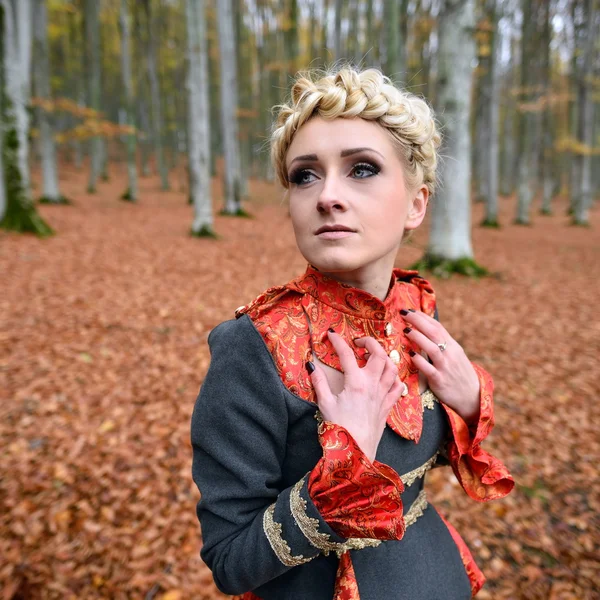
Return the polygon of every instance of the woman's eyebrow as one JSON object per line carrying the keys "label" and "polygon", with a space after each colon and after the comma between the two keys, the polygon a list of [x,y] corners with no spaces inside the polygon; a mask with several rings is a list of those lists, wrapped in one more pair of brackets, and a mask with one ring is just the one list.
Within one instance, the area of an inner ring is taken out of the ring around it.
{"label": "woman's eyebrow", "polygon": [[[383,158],[385,158],[381,153],[376,150],[372,148],[366,147],[358,147],[360,148],[355,148],[343,150],[340,153],[340,157],[344,158],[351,155],[365,151],[373,152],[379,155]],[[317,154],[307,154],[295,157],[290,163],[291,164],[297,161],[317,161],[318,159]]]}
{"label": "woman's eyebrow", "polygon": [[340,154],[341,157],[345,157],[358,153],[365,151],[368,151],[373,152],[379,155],[383,158],[385,158],[381,153],[376,150],[372,148],[366,147],[358,147],[360,148],[355,148],[351,149],[343,150]]}

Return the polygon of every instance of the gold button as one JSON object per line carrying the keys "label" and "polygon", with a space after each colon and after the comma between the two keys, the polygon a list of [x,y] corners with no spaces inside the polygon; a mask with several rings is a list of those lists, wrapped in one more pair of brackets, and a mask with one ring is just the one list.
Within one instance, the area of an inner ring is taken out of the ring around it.
{"label": "gold button", "polygon": [[396,364],[396,365],[400,363],[400,355],[398,351],[394,349],[389,354],[389,356],[394,364]]}
{"label": "gold button", "polygon": [[385,326],[385,328],[384,330],[387,337],[391,336],[393,332],[393,328],[392,324],[388,322]]}

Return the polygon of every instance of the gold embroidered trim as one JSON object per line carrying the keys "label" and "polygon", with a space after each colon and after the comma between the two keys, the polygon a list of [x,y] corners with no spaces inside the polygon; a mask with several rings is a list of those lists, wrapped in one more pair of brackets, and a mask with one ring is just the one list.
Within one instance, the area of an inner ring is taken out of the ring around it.
{"label": "gold embroidered trim", "polygon": [[427,507],[428,503],[425,490],[421,490],[419,494],[404,517],[405,523],[406,528],[415,523],[418,518],[423,515],[424,511]]}
{"label": "gold embroidered trim", "polygon": [[[326,556],[333,551],[339,558],[345,551],[363,549],[369,547],[378,547],[383,540],[368,538],[350,538],[344,543],[331,542],[329,535],[318,530],[320,520],[307,516],[307,501],[300,495],[300,491],[303,486],[306,475],[294,485],[290,494],[290,507],[293,518],[303,534],[309,542]],[[426,490],[422,490],[404,517],[406,529],[420,517],[427,506]]]}
{"label": "gold embroidered trim", "polygon": [[285,566],[292,567],[300,565],[310,561],[315,557],[307,558],[302,555],[293,556],[289,545],[282,536],[282,525],[276,522],[273,517],[275,508],[275,504],[271,504],[265,512],[263,518],[263,529],[266,536],[273,551],[277,557]]}
{"label": "gold embroidered trim", "polygon": [[405,487],[412,485],[418,478],[422,478],[428,470],[432,468],[436,461],[439,453],[438,451],[427,461],[422,465],[411,471],[405,474],[400,477]]}
{"label": "gold embroidered trim", "polygon": [[423,407],[432,410],[434,409],[434,403],[439,401],[437,397],[433,393],[430,389],[428,389],[421,394],[421,400]]}

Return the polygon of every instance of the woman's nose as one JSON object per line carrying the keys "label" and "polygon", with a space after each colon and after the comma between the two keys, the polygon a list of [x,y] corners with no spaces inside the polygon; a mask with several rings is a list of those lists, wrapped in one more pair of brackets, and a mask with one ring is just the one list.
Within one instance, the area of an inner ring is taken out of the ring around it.
{"label": "woman's nose", "polygon": [[343,199],[343,195],[341,192],[341,187],[337,181],[333,178],[327,178],[318,197],[317,210],[321,213],[326,213],[334,211],[345,211],[347,208],[347,204]]}

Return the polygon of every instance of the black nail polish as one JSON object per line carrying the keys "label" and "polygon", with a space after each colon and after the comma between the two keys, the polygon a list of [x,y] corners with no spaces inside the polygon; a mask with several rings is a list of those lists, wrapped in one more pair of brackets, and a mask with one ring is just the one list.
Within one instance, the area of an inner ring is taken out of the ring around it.
{"label": "black nail polish", "polygon": [[313,363],[311,361],[307,361],[305,365],[306,368],[309,374],[311,374],[315,371],[315,367]]}
{"label": "black nail polish", "polygon": [[409,309],[408,308],[409,312],[414,312],[412,313],[416,312],[414,309]]}
{"label": "black nail polish", "polygon": [[408,315],[408,311],[404,309],[401,309],[400,312],[400,314],[404,316]]}
{"label": "black nail polish", "polygon": [[415,356],[416,353],[412,350],[409,350],[409,354],[411,357]]}
{"label": "black nail polish", "polygon": [[410,334],[408,333],[412,332],[412,328],[408,327],[407,327],[403,329],[403,332],[406,334]]}
{"label": "black nail polish", "polygon": [[328,331],[332,333],[336,333],[335,332],[333,328],[329,328]]}

